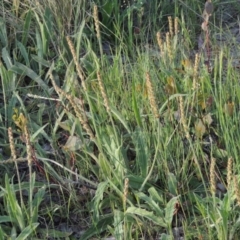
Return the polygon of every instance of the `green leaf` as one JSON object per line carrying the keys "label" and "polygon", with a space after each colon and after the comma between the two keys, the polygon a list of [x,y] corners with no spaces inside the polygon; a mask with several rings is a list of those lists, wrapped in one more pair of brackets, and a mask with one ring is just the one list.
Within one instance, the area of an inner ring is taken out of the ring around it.
{"label": "green leaf", "polygon": [[6,47],[5,46],[2,50],[2,56],[1,56],[3,59],[4,63],[5,63],[8,70],[12,67],[13,64],[12,63],[11,56],[10,58],[9,52],[8,52]]}
{"label": "green leaf", "polygon": [[178,201],[178,197],[175,197],[171,199],[167,204],[165,210],[165,221],[169,227],[171,226],[173,217],[174,216],[175,206]]}
{"label": "green leaf", "polygon": [[14,189],[12,184],[9,183],[9,179],[7,175],[5,176],[5,180],[6,196],[5,194],[7,205],[7,211],[10,216],[12,220],[12,222],[14,222],[18,225],[21,230],[25,228],[25,222],[24,213],[22,212],[22,208],[19,206],[18,201],[16,197]]}
{"label": "green leaf", "polygon": [[155,188],[156,187],[152,187],[148,189],[148,191],[150,195],[154,201],[158,202],[158,204],[164,205],[165,203],[163,197],[163,192],[161,196],[159,193]]}
{"label": "green leaf", "polygon": [[129,207],[126,211],[125,213],[127,214],[134,215],[138,215],[142,217],[146,218],[152,221],[156,224],[162,227],[166,228],[167,226],[167,225],[162,218],[155,215],[154,214],[153,212],[150,212],[144,209],[135,207]]}
{"label": "green leaf", "polygon": [[17,41],[17,46],[20,51],[22,56],[24,59],[27,66],[29,67],[30,65],[28,54],[28,53],[25,47],[21,42]]}
{"label": "green leaf", "polygon": [[135,118],[139,127],[141,128],[142,127],[142,123],[139,109],[137,103],[135,92],[135,87],[133,83],[132,98],[132,106],[135,116]]}
{"label": "green leaf", "polygon": [[23,46],[26,46],[27,45],[27,41],[29,36],[29,32],[31,21],[32,15],[32,11],[30,10],[29,9],[25,18],[24,26],[23,30],[22,41],[21,41]]}
{"label": "green leaf", "polygon": [[0,18],[0,45],[1,43],[0,47],[6,47],[8,44],[8,36],[6,28],[6,21],[2,18]]}
{"label": "green leaf", "polygon": [[145,194],[141,192],[138,192],[134,194],[140,199],[144,200],[147,205],[149,205],[150,209],[159,217],[164,218],[164,214],[162,209],[159,207],[158,203],[157,203],[150,197],[149,197]]}
{"label": "green leaf", "polygon": [[48,238],[66,238],[72,235],[72,232],[64,232],[53,229],[38,229],[38,233],[40,233],[40,234],[42,233],[45,237],[47,234]]}
{"label": "green leaf", "polygon": [[177,191],[177,180],[174,174],[173,173],[169,173],[167,177],[168,177],[168,189],[171,194],[176,196],[177,194],[178,196]]}
{"label": "green leaf", "polygon": [[20,75],[25,75],[27,76],[36,82],[41,87],[45,90],[48,90],[49,88],[47,84],[42,80],[40,76],[39,76],[31,69],[24,65],[20,63],[16,62],[15,65],[14,65],[10,68],[10,72],[11,71]]}
{"label": "green leaf", "polygon": [[[141,187],[143,182],[144,182],[145,178],[142,177],[137,175],[128,175],[126,176],[129,180],[129,186],[134,189],[135,189],[135,190],[140,188]],[[151,187],[153,186],[149,183],[146,183],[144,186],[143,190],[145,191],[146,190]]]}
{"label": "green leaf", "polygon": [[7,236],[6,235],[0,225],[0,240],[2,240],[6,239]]}
{"label": "green leaf", "polygon": [[48,61],[44,59],[43,58],[33,54],[31,54],[32,59],[41,65],[49,68],[51,65],[52,64]]}
{"label": "green leaf", "polygon": [[135,160],[139,168],[140,168],[141,175],[144,179],[147,175],[148,171],[148,162],[150,154],[150,151],[148,142],[147,137],[145,133],[139,130],[140,131],[135,131],[133,135],[133,141],[135,146],[136,156],[136,160]]}
{"label": "green leaf", "polygon": [[98,236],[105,231],[108,227],[108,226],[113,224],[114,220],[113,215],[111,214],[109,215],[103,216],[103,217],[99,219],[99,221],[92,226],[81,236],[80,240],[88,240],[93,236]]}
{"label": "green leaf", "polygon": [[161,233],[161,238],[159,239],[164,240],[172,240],[173,238],[171,236],[164,233],[162,235]]}
{"label": "green leaf", "polygon": [[11,222],[11,220],[10,216],[0,216],[0,223]]}
{"label": "green leaf", "polygon": [[40,223],[33,223],[33,224],[23,229],[19,236],[15,239],[18,240],[22,240],[29,239],[28,237],[32,234],[39,224]]}
{"label": "green leaf", "polygon": [[45,194],[45,192],[46,186],[44,186],[37,190],[39,191],[34,195],[33,203],[32,201],[33,211],[31,219],[31,222],[37,222],[38,218],[39,210],[39,206],[41,203]]}
{"label": "green leaf", "polygon": [[116,240],[123,240],[124,235],[123,220],[124,216],[123,212],[122,212],[118,210],[114,210],[114,236]]}

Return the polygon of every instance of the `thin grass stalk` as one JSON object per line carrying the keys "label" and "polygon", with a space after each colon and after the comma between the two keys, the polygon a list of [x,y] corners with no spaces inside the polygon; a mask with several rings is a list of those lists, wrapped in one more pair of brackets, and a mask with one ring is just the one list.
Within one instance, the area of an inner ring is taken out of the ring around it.
{"label": "thin grass stalk", "polygon": [[125,178],[124,184],[124,188],[123,201],[123,205],[124,213],[126,210],[126,205],[128,193],[129,183],[129,179],[127,178]]}
{"label": "thin grass stalk", "polygon": [[[126,211],[126,206],[128,194],[129,186],[129,178],[125,178],[124,185],[123,201],[123,210],[125,214]],[[128,230],[127,227],[127,221],[124,220],[124,239],[127,239],[127,234]]]}
{"label": "thin grass stalk", "polygon": [[193,86],[192,84],[193,96],[192,101],[190,105],[190,112],[193,112],[193,109],[196,101],[197,91],[199,87],[198,78],[198,70],[200,58],[198,52],[195,56],[195,60],[193,74]]}

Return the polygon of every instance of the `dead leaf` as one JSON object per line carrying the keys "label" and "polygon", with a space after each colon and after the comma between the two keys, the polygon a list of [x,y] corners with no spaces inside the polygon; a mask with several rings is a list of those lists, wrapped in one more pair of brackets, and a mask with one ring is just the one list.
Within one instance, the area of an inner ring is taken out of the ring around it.
{"label": "dead leaf", "polygon": [[234,111],[234,102],[227,102],[224,106],[224,112],[230,116],[232,116]]}
{"label": "dead leaf", "polygon": [[203,118],[203,123],[208,125],[209,126],[212,124],[213,120],[210,113],[206,114]]}
{"label": "dead leaf", "polygon": [[167,94],[171,95],[176,93],[177,91],[174,79],[171,75],[170,77],[167,78],[167,84],[165,86],[165,90]]}
{"label": "dead leaf", "polygon": [[202,138],[206,131],[206,128],[202,120],[200,119],[199,118],[195,124],[195,129],[196,135],[198,138]]}
{"label": "dead leaf", "polygon": [[67,141],[66,143],[63,147],[65,150],[70,151],[76,151],[82,148],[83,144],[80,138],[76,136],[70,136]]}

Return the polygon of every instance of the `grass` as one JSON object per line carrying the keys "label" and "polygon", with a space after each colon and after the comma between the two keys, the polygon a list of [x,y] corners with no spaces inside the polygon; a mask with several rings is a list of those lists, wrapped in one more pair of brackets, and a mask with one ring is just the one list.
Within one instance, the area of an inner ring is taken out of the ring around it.
{"label": "grass", "polygon": [[[213,1],[214,10],[196,0],[170,1],[123,1],[122,8],[119,1],[68,1],[39,1],[35,0],[11,1],[1,1],[0,25],[0,47],[1,51],[0,68],[1,87],[0,122],[1,175],[0,182],[0,239],[181,239],[237,239],[240,233],[239,207],[240,203],[239,182],[239,106],[240,99],[237,56],[237,40],[233,36],[226,43],[217,39],[219,33],[223,40],[229,32],[235,12],[228,8],[223,12],[224,2]],[[232,14],[227,23],[223,16]]]}

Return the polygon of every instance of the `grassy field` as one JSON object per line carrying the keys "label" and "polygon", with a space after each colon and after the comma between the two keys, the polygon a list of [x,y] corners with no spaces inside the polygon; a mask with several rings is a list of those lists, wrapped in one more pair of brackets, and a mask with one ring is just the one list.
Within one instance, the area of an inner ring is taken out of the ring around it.
{"label": "grassy field", "polygon": [[0,99],[0,240],[11,239],[102,239],[106,240],[155,239],[217,239],[224,240],[240,238],[240,170],[239,153],[240,127],[239,46],[240,40],[238,16],[240,5],[237,1],[219,1],[208,2],[197,0],[174,1],[166,0],[133,1],[107,0],[0,0],[0,13]]}

